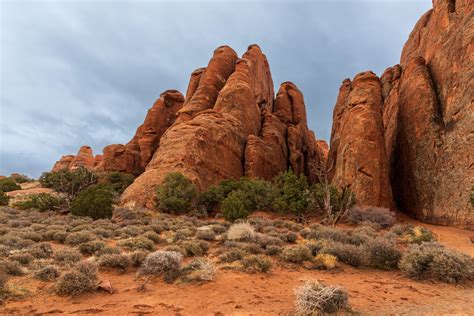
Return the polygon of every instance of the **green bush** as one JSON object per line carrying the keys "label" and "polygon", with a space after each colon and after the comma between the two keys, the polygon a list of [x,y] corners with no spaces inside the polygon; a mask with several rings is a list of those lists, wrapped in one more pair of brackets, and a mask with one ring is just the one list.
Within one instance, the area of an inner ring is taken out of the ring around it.
{"label": "green bush", "polygon": [[299,176],[295,175],[291,169],[288,172],[278,175],[273,182],[275,190],[275,197],[272,205],[275,210],[281,213],[291,213],[298,216],[302,215],[308,208],[309,204],[309,186],[306,177],[302,174]]}
{"label": "green bush", "polygon": [[81,167],[73,171],[66,170],[62,170],[57,172],[49,172],[43,173],[39,180],[43,187],[55,189],[54,190],[65,195],[67,203],[69,203],[75,199],[75,198],[81,191],[90,186],[97,183],[98,179],[96,175],[92,172],[83,167]]}
{"label": "green bush", "polygon": [[199,195],[199,200],[198,202],[200,206],[204,207],[204,209],[208,212],[210,212],[217,211],[222,202],[225,198],[223,190],[219,187],[214,185],[210,186],[204,191]]}
{"label": "green bush", "polygon": [[13,180],[9,178],[2,178],[4,179],[0,179],[0,191],[3,192],[8,192],[17,190],[21,190],[21,186],[19,185]]}
{"label": "green bush", "polygon": [[108,186],[101,184],[97,185],[93,185],[83,190],[73,201],[70,209],[72,214],[78,216],[87,216],[92,218],[95,220],[102,218],[112,218],[113,207],[112,206],[114,197],[111,191]]}
{"label": "green bush", "polygon": [[197,191],[195,186],[190,180],[180,173],[176,172],[167,175],[163,183],[157,187],[156,191],[157,201],[158,199],[157,205],[160,211],[162,211],[174,214],[183,214],[189,211],[193,205],[197,196]]}
{"label": "green bush", "polygon": [[7,194],[2,191],[0,191],[0,206],[7,206],[9,203],[10,198]]}
{"label": "green bush", "polygon": [[128,186],[133,183],[134,179],[134,176],[130,174],[122,172],[114,171],[107,174],[104,180],[105,184],[108,184],[111,189],[115,192],[119,194],[123,193]]}
{"label": "green bush", "polygon": [[62,205],[64,205],[64,201],[62,199],[47,193],[40,193],[36,195],[31,195],[27,200],[20,202],[16,203],[15,206],[23,210],[28,209],[37,209],[41,211],[55,210],[61,208]]}
{"label": "green bush", "polygon": [[248,217],[250,211],[246,207],[245,203],[241,200],[242,198],[238,192],[240,191],[236,191],[229,194],[222,203],[221,208],[222,213],[225,219],[229,221],[234,221],[238,219],[244,219]]}

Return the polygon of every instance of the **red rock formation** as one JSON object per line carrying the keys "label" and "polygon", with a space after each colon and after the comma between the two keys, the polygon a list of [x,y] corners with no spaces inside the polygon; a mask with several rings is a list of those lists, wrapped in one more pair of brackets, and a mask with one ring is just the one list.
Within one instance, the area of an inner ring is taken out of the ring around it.
{"label": "red rock formation", "polygon": [[74,156],[68,168],[71,170],[78,169],[76,168],[83,167],[89,169],[93,169],[94,167],[94,158],[92,149],[88,146],[82,146],[79,150],[76,156]]}
{"label": "red rock formation", "polygon": [[465,0],[450,1],[444,0],[433,1],[434,8],[426,13],[416,25],[404,47],[401,58],[402,74],[399,85],[397,131],[395,151],[391,157],[395,171],[392,182],[396,202],[403,211],[427,222],[462,226],[474,229],[474,214],[468,202],[474,176],[474,140],[472,136],[474,123],[474,97],[473,80],[474,51],[473,2]]}
{"label": "red rock formation", "polygon": [[61,159],[56,162],[53,167],[51,171],[54,172],[56,172],[62,170],[69,169],[69,167],[71,163],[74,158],[74,155],[64,155],[66,156],[62,156]]}
{"label": "red rock formation", "polygon": [[[222,47],[216,50],[207,68],[196,71],[192,74],[187,92],[188,98],[175,123],[162,137],[159,148],[145,170],[124,193],[122,197],[122,203],[154,206],[154,189],[169,172],[178,171],[189,177],[202,189],[225,179],[247,176],[269,179],[288,168],[289,160],[287,141],[287,132],[288,126],[297,130],[292,136],[291,142],[296,144],[290,149],[294,156],[301,155],[298,168],[303,173],[316,159],[318,151],[314,138],[309,137],[306,121],[303,97],[296,87],[290,83],[285,83],[281,88],[286,97],[287,103],[280,106],[281,111],[291,113],[289,120],[283,122],[276,106],[273,114],[273,84],[267,59],[258,46],[251,45],[241,59],[237,59],[234,51],[228,47]],[[299,141],[298,137],[306,139]],[[233,64],[228,63],[233,60]]]}
{"label": "red rock formation", "polygon": [[348,186],[355,193],[358,203],[362,205],[382,206],[387,207],[391,205],[388,164],[386,155],[382,117],[382,87],[379,79],[373,72],[365,72],[357,75],[352,82],[345,80],[342,85],[335,109],[333,132],[334,136],[331,140],[331,150],[328,161],[329,181],[336,186]]}
{"label": "red rock formation", "polygon": [[118,171],[136,174],[137,175],[141,173],[149,162],[158,147],[161,137],[166,130],[174,123],[177,111],[183,106],[184,99],[181,93],[175,90],[167,90],[160,95],[160,97],[149,110],[143,124],[137,130],[134,137],[125,145],[115,144],[106,146],[103,151],[104,155],[101,163],[97,165],[96,170],[101,171]]}

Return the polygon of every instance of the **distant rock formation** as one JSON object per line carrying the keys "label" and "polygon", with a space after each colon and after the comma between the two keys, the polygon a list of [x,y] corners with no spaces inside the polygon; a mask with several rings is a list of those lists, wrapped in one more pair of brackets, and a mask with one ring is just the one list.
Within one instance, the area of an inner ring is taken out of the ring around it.
{"label": "distant rock formation", "polygon": [[225,46],[217,48],[207,67],[199,69],[192,74],[186,94],[187,98],[175,122],[162,137],[159,147],[146,169],[122,195],[122,203],[154,206],[155,188],[169,172],[179,171],[194,181],[199,188],[203,189],[224,179],[231,178],[239,178],[245,175],[257,178],[269,179],[291,167],[298,173],[303,172],[313,179],[311,166],[324,164],[319,159],[324,159],[324,154],[320,154],[314,135],[307,129],[304,102],[301,92],[291,83],[283,83],[274,104],[273,84],[267,59],[257,45],[251,45],[240,59],[230,47]]}
{"label": "distant rock formation", "polygon": [[64,169],[73,170],[82,167],[86,168],[90,170],[93,170],[95,166],[96,158],[94,158],[92,149],[88,146],[82,146],[78,151],[77,155],[68,155],[62,156],[60,160],[55,163],[52,169],[53,173]]}

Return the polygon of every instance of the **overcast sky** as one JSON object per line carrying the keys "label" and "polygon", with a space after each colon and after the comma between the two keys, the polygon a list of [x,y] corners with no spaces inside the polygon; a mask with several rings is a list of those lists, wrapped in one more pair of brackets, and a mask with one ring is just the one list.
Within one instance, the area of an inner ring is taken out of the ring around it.
{"label": "overcast sky", "polygon": [[257,43],[268,57],[276,92],[281,82],[294,81],[304,94],[310,126],[319,138],[329,140],[333,108],[341,81],[362,71],[371,70],[380,75],[386,67],[398,63],[402,47],[418,18],[431,7],[431,0],[325,1],[210,1],[206,2],[184,1],[4,1],[0,3],[0,104],[0,174],[23,173],[36,177],[50,168],[62,154],[75,154],[81,145],[89,144],[97,154],[107,144],[127,142],[144,119],[146,112],[161,92],[167,89],[177,89],[185,93],[190,74],[196,68],[206,66],[215,48],[224,44],[231,45],[240,56],[250,44]]}

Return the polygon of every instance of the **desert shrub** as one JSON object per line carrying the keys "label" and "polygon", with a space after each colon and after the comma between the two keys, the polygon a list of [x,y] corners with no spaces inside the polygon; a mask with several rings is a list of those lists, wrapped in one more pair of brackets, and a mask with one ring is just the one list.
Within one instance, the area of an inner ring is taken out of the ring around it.
{"label": "desert shrub", "polygon": [[[7,282],[8,282],[8,277],[5,273],[4,271],[0,270],[0,293],[5,290]],[[2,302],[1,298],[1,294],[0,297],[0,303]]]}
{"label": "desert shrub", "polygon": [[368,237],[363,235],[358,234],[354,234],[352,231],[348,231],[333,227],[329,227],[318,225],[312,225],[310,230],[305,236],[306,239],[317,239],[315,240],[325,239],[339,242],[343,243],[347,243],[357,245],[363,244],[367,241]]}
{"label": "desert shrub", "polygon": [[258,245],[262,248],[266,249],[268,246],[273,245],[281,246],[284,242],[280,239],[279,238],[263,234],[257,233],[255,236],[255,240]]}
{"label": "desert shrub", "polygon": [[341,310],[349,309],[349,300],[347,291],[341,287],[335,286],[328,286],[321,282],[310,281],[306,281],[303,285],[298,287],[295,289],[296,299],[296,311],[297,315],[321,315],[335,313]]}
{"label": "desert shrub", "polygon": [[247,218],[250,213],[242,199],[239,195],[238,190],[229,194],[223,201],[221,206],[221,210],[223,215],[226,220],[230,221],[234,221],[239,219],[243,219]]}
{"label": "desert shrub", "polygon": [[195,231],[188,228],[183,228],[185,229],[181,229],[177,230],[173,236],[173,241],[184,240],[185,240],[194,236]]}
{"label": "desert shrub", "polygon": [[246,222],[239,222],[241,223],[236,223],[231,226],[228,230],[227,235],[227,240],[244,241],[250,241],[254,239],[255,237],[255,231],[253,227],[253,226]]}
{"label": "desert shrub", "polygon": [[272,261],[268,258],[266,256],[260,255],[250,255],[246,256],[241,260],[244,270],[251,272],[262,272],[266,273],[267,272],[271,269],[272,265]]}
{"label": "desert shrub", "polygon": [[178,276],[181,266],[182,256],[180,253],[171,251],[163,251],[159,250],[150,254],[146,257],[139,270],[140,275],[162,275],[166,282],[171,282]]}
{"label": "desert shrub", "polygon": [[401,256],[401,252],[397,248],[394,242],[390,240],[383,238],[378,238],[372,239],[366,244],[368,256],[368,261],[369,265],[375,268],[386,270],[393,269],[397,267]]}
{"label": "desert shrub", "polygon": [[129,250],[146,250],[151,251],[155,249],[155,245],[154,242],[147,238],[141,237],[136,237],[130,239],[124,240],[117,243],[119,247],[125,248]]}
{"label": "desert shrub", "polygon": [[181,247],[178,245],[172,245],[165,247],[164,250],[167,251],[177,252],[181,254],[182,256],[186,256],[186,250],[185,250]]}
{"label": "desert shrub", "polygon": [[237,248],[233,248],[228,251],[223,253],[220,255],[219,256],[219,262],[230,263],[241,260],[246,254],[242,249]]}
{"label": "desert shrub", "polygon": [[68,237],[68,233],[65,231],[56,231],[55,233],[54,231],[53,237],[52,239],[57,242],[60,243],[65,243],[66,238]]}
{"label": "desert shrub", "polygon": [[120,254],[121,252],[119,248],[115,247],[106,246],[106,247],[99,249],[95,252],[95,256],[99,257],[104,255],[113,254]]}
{"label": "desert shrub", "polygon": [[9,204],[10,197],[7,194],[0,190],[0,206],[5,206]]}
{"label": "desert shrub", "polygon": [[108,255],[104,255],[99,258],[98,263],[100,267],[112,268],[120,270],[123,272],[124,271],[129,267],[130,267],[132,263],[128,255],[122,254],[106,254]]}
{"label": "desert shrub", "polygon": [[19,262],[6,259],[0,261],[0,271],[3,271],[5,274],[13,276],[20,276],[25,274],[24,270],[21,266]]}
{"label": "desert shrub", "polygon": [[298,235],[296,233],[292,232],[288,232],[284,234],[285,237],[287,242],[293,243],[297,241]]}
{"label": "desert shrub", "polygon": [[17,262],[23,265],[27,265],[31,263],[34,259],[34,258],[31,254],[27,253],[15,253],[17,254],[12,254],[9,258],[9,259]]}
{"label": "desert shrub", "polygon": [[24,183],[31,182],[35,180],[33,179],[32,179],[25,175],[21,174],[15,174],[10,176],[10,179],[14,180],[15,182],[19,184]]}
{"label": "desert shrub", "polygon": [[80,232],[75,232],[68,234],[65,240],[65,244],[72,246],[76,246],[94,240],[96,236],[95,237],[92,233],[85,231],[78,231]]}
{"label": "desert shrub", "polygon": [[408,234],[413,228],[413,226],[409,224],[396,224],[390,228],[389,233],[390,233],[397,236],[402,236]]}
{"label": "desert shrub", "polygon": [[272,206],[275,210],[281,213],[291,213],[298,216],[302,215],[307,209],[309,205],[309,186],[306,178],[303,173],[299,176],[295,175],[291,169],[289,171],[281,174],[274,178],[275,197]]}
{"label": "desert shrub", "polygon": [[169,173],[165,178],[164,182],[156,188],[157,203],[159,210],[174,214],[184,214],[190,210],[197,196],[197,191],[195,186],[190,180],[180,173],[175,172],[173,173]]}
{"label": "desert shrub", "polygon": [[21,186],[16,183],[13,179],[7,178],[2,178],[4,179],[0,179],[0,191],[3,192],[8,192],[18,190],[22,189],[21,188]]}
{"label": "desert shrub", "polygon": [[4,245],[0,245],[0,257],[8,257],[10,254],[12,250],[9,246]]}
{"label": "desert shrub", "polygon": [[373,207],[367,207],[363,208],[359,207],[352,207],[347,213],[347,218],[351,223],[356,224],[360,224],[364,222],[370,222],[378,224],[380,227],[385,228],[392,226],[395,222],[395,218],[394,213],[390,212],[387,208]]}
{"label": "desert shrub", "polygon": [[313,256],[316,256],[320,251],[322,249],[325,242],[324,240],[320,240],[314,241],[316,240],[311,240],[307,242],[306,241],[305,245],[308,249],[309,248]]}
{"label": "desert shrub", "polygon": [[469,198],[471,206],[472,207],[474,208],[474,185],[471,189],[470,194],[470,200]]}
{"label": "desert shrub", "polygon": [[310,249],[307,247],[303,245],[297,245],[292,247],[284,248],[281,255],[282,259],[288,262],[297,263],[301,263],[305,261],[311,260],[313,257]]}
{"label": "desert shrub", "polygon": [[45,281],[53,281],[57,279],[60,275],[61,274],[58,268],[54,266],[50,265],[48,265],[40,269],[35,273],[34,277],[40,280]]}
{"label": "desert shrub", "polygon": [[106,247],[106,243],[102,241],[95,240],[80,244],[79,247],[78,246],[80,252],[85,255],[93,255],[97,252]]}
{"label": "desert shrub", "polygon": [[187,241],[182,244],[182,246],[185,251],[187,256],[202,256],[206,254],[209,249],[209,243],[203,240],[190,240],[192,241]]}
{"label": "desert shrub", "polygon": [[138,267],[142,264],[146,257],[147,257],[148,253],[142,250],[138,250],[128,254],[130,261],[132,266],[137,267]]}
{"label": "desert shrub", "polygon": [[232,193],[236,194],[239,198],[244,204],[247,211],[251,212],[251,211],[267,209],[270,208],[274,198],[274,191],[271,183],[267,181],[263,180],[256,179],[252,179],[245,177],[239,178],[239,180],[235,189],[229,194],[227,194],[227,198]]}
{"label": "desert shrub", "polygon": [[98,270],[96,265],[90,262],[81,262],[72,270],[66,273],[60,277],[56,285],[56,290],[59,295],[71,295],[75,296],[86,292],[90,292],[96,290],[98,284],[98,280],[97,273]]}
{"label": "desert shrub", "polygon": [[54,253],[53,258],[55,263],[61,265],[67,265],[75,263],[81,260],[82,256],[80,252],[75,249],[62,249],[58,250]]}
{"label": "desert shrub", "polygon": [[184,279],[187,281],[211,281],[215,278],[216,274],[216,268],[214,264],[209,260],[205,258],[195,258],[186,266],[181,270],[184,275]]}
{"label": "desert shrub", "polygon": [[112,190],[113,191],[119,194],[123,193],[128,186],[133,183],[134,179],[134,176],[130,174],[122,172],[114,171],[107,174],[104,180],[105,183],[109,185],[109,186]]}
{"label": "desert shrub", "polygon": [[334,241],[325,241],[321,250],[320,249],[320,253],[330,254],[336,256],[338,260],[342,262],[350,265],[356,267],[361,266],[364,262],[364,260],[367,256],[365,250],[362,246],[358,246],[351,244],[344,244],[340,242]]}
{"label": "desert shrub", "polygon": [[411,243],[420,244],[424,242],[429,242],[434,241],[434,237],[431,231],[428,229],[424,227],[417,226],[412,229],[409,233],[404,236],[403,239]]}
{"label": "desert shrub", "polygon": [[90,186],[97,183],[98,178],[94,173],[83,167],[81,167],[73,171],[66,170],[62,170],[57,172],[47,172],[43,173],[39,180],[42,186],[47,188],[51,188],[58,192],[63,193],[66,197],[67,202],[71,202],[81,191]]}
{"label": "desert shrub", "polygon": [[38,242],[42,240],[42,235],[34,231],[27,229],[29,230],[23,230],[19,232],[18,233],[19,236],[25,240],[31,240],[35,242]]}
{"label": "desert shrub", "polygon": [[40,194],[31,195],[26,201],[19,202],[14,205],[19,208],[24,210],[29,209],[37,209],[41,211],[55,210],[61,208],[62,205],[64,205],[64,201],[62,199],[47,193],[38,193]]}
{"label": "desert shrub", "polygon": [[70,208],[71,214],[78,216],[87,216],[92,218],[95,220],[102,218],[111,218],[113,209],[112,206],[114,197],[111,190],[108,186],[101,184],[93,185],[85,189],[77,195],[77,196],[73,201]]}
{"label": "desert shrub", "polygon": [[215,240],[216,236],[215,232],[211,229],[199,229],[197,232],[197,233],[196,237],[200,239],[210,241]]}
{"label": "desert shrub", "polygon": [[210,186],[204,191],[199,195],[198,204],[204,208],[207,212],[212,212],[217,210],[222,202],[225,198],[223,190],[220,187],[213,185],[211,186]]}
{"label": "desert shrub", "polygon": [[150,240],[156,244],[163,242],[163,240],[158,234],[153,231],[148,231],[144,233],[143,232],[142,237],[146,238]]}
{"label": "desert shrub", "polygon": [[420,245],[412,245],[407,251],[403,253],[402,257],[399,263],[399,267],[408,277],[415,279],[427,279],[432,278],[451,283],[456,283],[466,279],[470,279],[474,277],[474,260],[470,257],[457,252],[445,249],[441,245],[434,243],[423,243]]}
{"label": "desert shrub", "polygon": [[34,243],[33,241],[28,239],[24,239],[14,234],[10,233],[7,234],[2,236],[0,236],[0,244],[7,246],[14,249],[23,249],[33,244]]}
{"label": "desert shrub", "polygon": [[283,248],[281,246],[277,245],[269,245],[265,247],[265,252],[267,255],[274,256],[280,255],[283,250]]}
{"label": "desert shrub", "polygon": [[335,268],[337,264],[337,257],[334,256],[329,254],[319,254],[312,260],[311,264],[311,268],[313,269],[324,270],[331,270]]}

